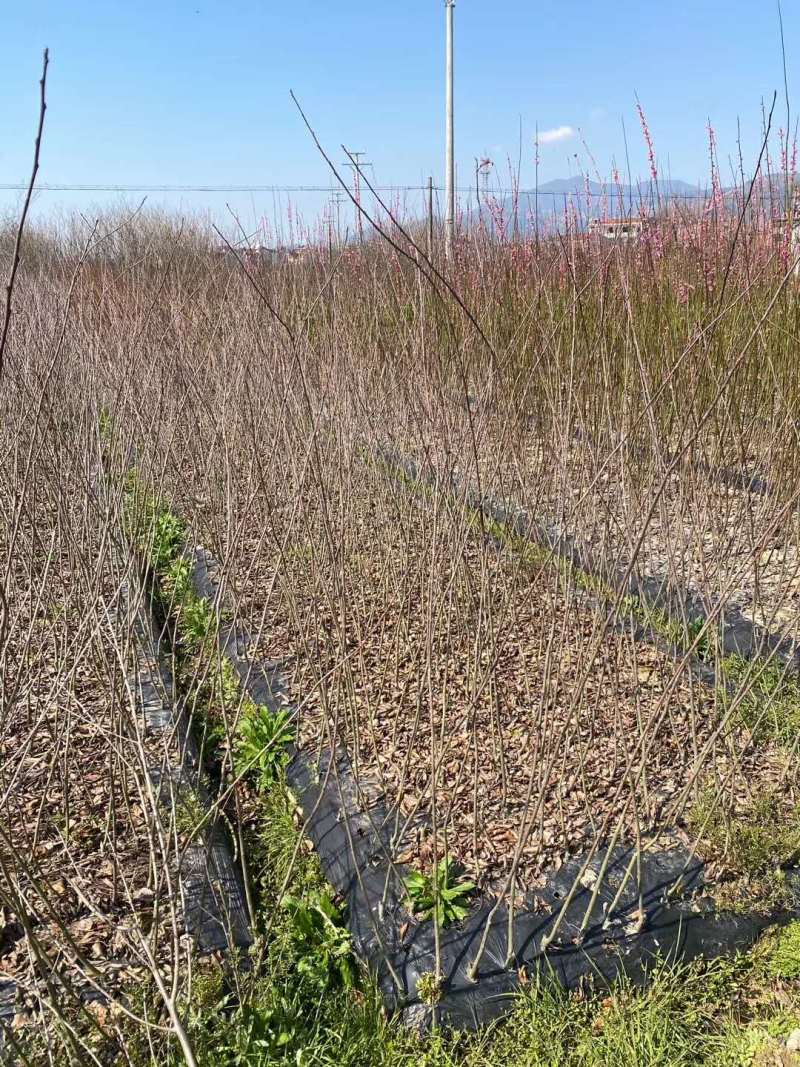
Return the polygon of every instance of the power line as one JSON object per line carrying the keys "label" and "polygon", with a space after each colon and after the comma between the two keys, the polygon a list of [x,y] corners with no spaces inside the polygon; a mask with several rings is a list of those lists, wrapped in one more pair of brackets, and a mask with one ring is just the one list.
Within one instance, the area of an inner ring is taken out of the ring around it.
{"label": "power line", "polygon": [[[92,184],[88,183],[78,184],[42,183],[36,185],[37,191],[52,192],[95,192],[148,193],[152,192],[179,193],[187,192],[222,193],[322,193],[331,196],[340,191],[338,186],[320,185],[216,185]],[[377,191],[384,192],[409,191],[426,191],[429,186],[425,185],[389,185],[373,186]],[[28,187],[21,183],[0,183],[0,191],[24,191]]]}
{"label": "power line", "polygon": [[[236,193],[260,192],[267,193],[314,192],[329,194],[335,193],[335,188],[329,185],[323,186],[310,185],[300,186],[256,185],[166,185],[138,184],[134,185],[116,184],[92,184],[88,183],[78,184],[43,183],[36,186],[38,191],[87,192],[134,192],[138,193],[159,192],[179,193],[183,192]],[[17,183],[0,183],[0,190],[19,191],[27,187]],[[421,191],[426,186],[418,186]],[[393,189],[403,187],[389,187]]]}
{"label": "power line", "polygon": [[[35,187],[39,192],[105,192],[128,193],[262,193],[279,194],[302,193],[321,193],[331,197],[337,193],[338,188],[330,185],[238,185],[98,184],[86,183],[78,184],[42,183]],[[626,187],[621,191],[614,185],[605,190],[548,190],[544,189],[499,187],[489,191],[489,196],[547,196],[561,200],[616,199],[633,202],[653,196],[654,190],[647,186],[637,189]],[[672,192],[663,189],[659,194],[664,200],[708,200],[712,195],[712,191]],[[405,192],[429,192],[428,183],[419,185],[408,184],[374,185],[375,190],[382,193]],[[0,183],[0,191],[25,191],[28,187],[22,183]],[[457,186],[454,191],[461,194],[472,194],[476,190],[471,186]],[[770,192],[756,192],[755,198],[770,198]],[[723,189],[723,196],[728,197],[739,190]],[[446,187],[434,184],[433,191],[443,192]],[[782,195],[780,191],[773,191],[772,198]]]}

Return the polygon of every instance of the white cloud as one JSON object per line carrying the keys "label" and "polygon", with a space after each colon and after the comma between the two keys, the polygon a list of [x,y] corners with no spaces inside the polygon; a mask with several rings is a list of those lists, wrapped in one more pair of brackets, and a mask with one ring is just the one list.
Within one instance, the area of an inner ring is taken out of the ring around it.
{"label": "white cloud", "polygon": [[562,141],[575,137],[576,131],[571,125],[562,125],[552,129],[540,131],[538,134],[538,140],[539,144],[548,144]]}

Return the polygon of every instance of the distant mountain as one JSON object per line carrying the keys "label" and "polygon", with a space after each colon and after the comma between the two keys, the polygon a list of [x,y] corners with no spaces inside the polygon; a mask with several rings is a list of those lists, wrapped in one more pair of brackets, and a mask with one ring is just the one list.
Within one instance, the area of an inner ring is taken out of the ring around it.
{"label": "distant mountain", "polygon": [[539,188],[539,195],[558,196],[568,194],[600,197],[607,193],[621,192],[623,196],[635,197],[648,196],[657,189],[663,195],[674,196],[703,194],[706,190],[679,179],[660,179],[655,183],[650,180],[632,184],[623,184],[619,186],[611,182],[602,183],[592,180],[587,181],[582,175],[558,179],[542,184]]}
{"label": "distant mountain", "polygon": [[[541,224],[558,226],[566,213],[577,218],[579,227],[585,227],[592,218],[612,217],[653,210],[670,202],[679,202],[691,206],[692,202],[702,202],[710,196],[709,187],[692,184],[681,179],[668,179],[619,185],[589,180],[581,176],[551,180],[541,185],[537,193],[529,188],[520,192],[517,208],[517,222],[520,233],[531,232],[537,213]],[[754,205],[759,199],[774,201],[779,213],[786,194],[787,179],[784,173],[761,178],[751,200]],[[507,231],[513,231],[513,200],[506,196],[500,203]],[[480,217],[490,229],[495,229],[497,208],[481,203]],[[729,206],[737,195],[740,203],[741,187],[721,189],[723,197]],[[790,179],[789,184],[798,186]]]}
{"label": "distant mountain", "polygon": [[[624,215],[645,208],[651,211],[659,202],[663,205],[665,201],[704,199],[708,194],[708,190],[679,179],[671,179],[619,185],[594,181],[576,176],[551,180],[539,186],[538,193],[529,189],[520,192],[517,208],[518,226],[522,233],[531,230],[537,211],[540,221],[552,221],[564,217],[565,212],[577,216],[579,223],[584,226],[593,218]],[[513,202],[509,196],[502,201],[503,216],[509,229],[513,226]],[[482,204],[481,217],[489,227],[494,228],[493,212]]]}

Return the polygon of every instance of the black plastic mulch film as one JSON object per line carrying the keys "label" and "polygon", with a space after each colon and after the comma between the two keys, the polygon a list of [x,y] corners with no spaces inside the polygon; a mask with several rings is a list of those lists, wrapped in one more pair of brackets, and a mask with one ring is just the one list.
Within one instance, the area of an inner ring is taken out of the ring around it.
{"label": "black plastic mulch film", "polygon": [[[167,625],[158,617],[150,581],[123,585],[115,617],[120,629],[120,642],[123,646],[127,624],[133,618],[132,667],[126,679],[140,723],[149,735],[163,735],[167,741],[162,758],[146,768],[161,805],[175,817],[176,806],[191,795],[206,812],[211,804],[203,783],[200,756],[190,728],[189,716],[177,694],[165,644]],[[241,873],[233,859],[224,824],[215,815],[182,852],[178,872],[184,925],[200,955],[227,951],[233,947],[246,950],[253,942]],[[3,1026],[9,1026],[18,1008],[19,989],[14,981],[0,981],[0,1063],[13,1062],[13,1052],[4,1042]],[[107,1001],[105,995],[90,982],[72,986],[83,1003]]]}
{"label": "black plastic mulch film", "polygon": [[[556,526],[543,524],[533,519],[525,509],[506,504],[486,494],[481,495],[465,486],[459,477],[451,472],[437,474],[390,447],[380,447],[370,451],[375,461],[398,473],[415,485],[437,489],[451,494],[475,512],[479,511],[525,541],[551,553],[554,559],[563,561],[585,575],[595,578],[616,591],[624,586],[630,595],[638,597],[646,608],[654,609],[679,622],[705,620],[709,608],[689,593],[670,588],[665,578],[630,573],[621,568],[613,568]],[[756,625],[735,607],[716,604],[718,633],[722,655],[737,653],[746,659],[771,655],[800,671],[800,649],[795,642]],[[691,666],[697,676],[710,684],[722,684],[723,679],[717,679],[712,665],[695,661]],[[760,493],[771,491],[765,479],[737,475],[741,482],[737,487]],[[726,484],[732,484],[736,472],[710,467],[707,472]],[[639,625],[639,636],[646,635],[649,642],[664,646],[665,641]]]}
{"label": "black plastic mulch film", "polygon": [[[175,691],[175,684],[164,647],[167,624],[160,625],[148,585],[136,596],[134,624],[136,670],[129,681],[135,696],[135,703],[149,735],[165,735],[169,746],[178,750],[171,757],[148,765],[148,773],[162,805],[174,813],[176,806],[192,798],[206,814],[212,807],[203,779],[201,757],[192,731],[188,710]],[[181,852],[178,874],[185,927],[201,955],[248,947],[253,941],[241,872],[233,860],[225,823],[214,809],[202,829]]]}
{"label": "black plastic mulch film", "polygon": [[[588,853],[569,859],[511,917],[512,956],[508,959],[509,915],[507,907],[493,899],[476,900],[467,919],[439,931],[442,995],[436,1006],[423,1003],[417,995],[418,979],[436,970],[433,922],[418,922],[409,914],[402,881],[408,870],[391,859],[392,818],[382,802],[362,805],[347,753],[337,753],[335,765],[329,755],[318,764],[295,750],[287,769],[288,782],[305,818],[304,832],[317,851],[324,874],[347,906],[347,923],[356,952],[375,972],[388,1009],[402,1012],[406,1023],[423,1028],[435,1019],[457,1028],[477,1028],[510,1008],[522,977],[547,972],[568,989],[594,979],[604,983],[623,973],[640,983],[655,959],[713,958],[747,948],[769,924],[792,917],[787,910],[775,915],[719,913],[704,892],[703,862],[684,847],[643,850],[638,860],[629,847],[599,848],[588,863]],[[248,636],[235,622],[221,629],[220,646],[252,700],[275,710],[290,704],[279,663],[253,663],[248,656]],[[197,592],[219,606],[220,590],[213,576],[216,566],[210,554],[199,548],[195,554],[195,583]],[[793,870],[786,875],[797,904],[800,899],[800,874]],[[471,965],[483,943],[480,963],[473,977]]]}

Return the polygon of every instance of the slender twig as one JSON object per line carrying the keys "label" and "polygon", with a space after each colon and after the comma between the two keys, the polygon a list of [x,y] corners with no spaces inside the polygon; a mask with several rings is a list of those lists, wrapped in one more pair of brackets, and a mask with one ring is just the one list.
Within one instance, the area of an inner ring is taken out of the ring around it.
{"label": "slender twig", "polygon": [[33,164],[15,240],[10,269],[5,288],[5,299],[2,329],[0,333],[0,382],[2,379],[5,352],[11,316],[13,291],[20,260],[20,251],[23,233],[39,168],[40,151],[46,108],[46,80],[49,61],[49,50],[45,49],[43,55],[43,67],[40,82],[40,107],[37,132],[35,142]]}

